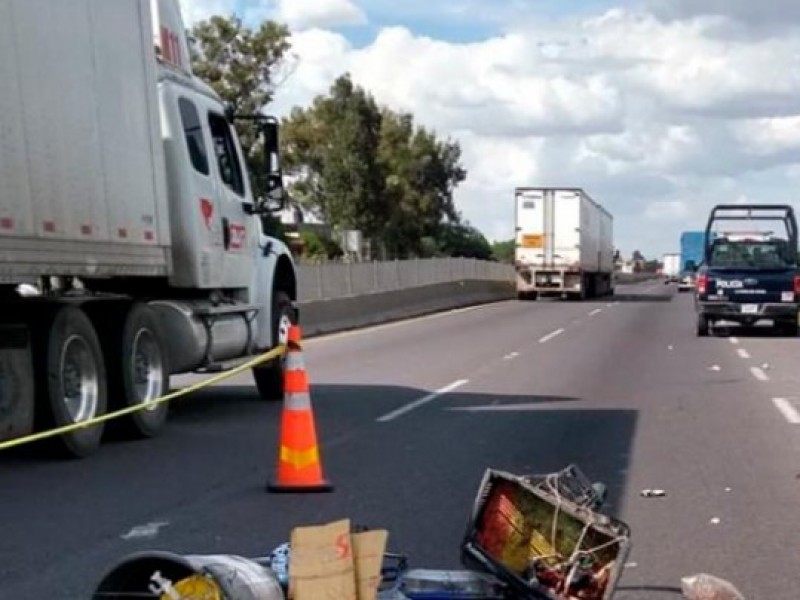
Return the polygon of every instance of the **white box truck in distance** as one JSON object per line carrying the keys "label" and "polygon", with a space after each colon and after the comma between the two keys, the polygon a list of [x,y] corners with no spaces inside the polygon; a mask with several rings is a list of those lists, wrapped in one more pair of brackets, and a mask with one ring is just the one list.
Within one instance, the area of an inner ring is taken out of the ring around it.
{"label": "white box truck in distance", "polygon": [[[19,437],[35,430],[79,423],[115,409],[139,404],[166,393],[170,374],[219,370],[271,348],[283,339],[295,312],[297,288],[294,264],[285,245],[267,235],[261,218],[284,205],[276,120],[260,115],[240,115],[258,123],[265,146],[265,197],[255,199],[234,125],[236,118],[209,86],[193,75],[178,0],[0,0],[0,440]],[[71,455],[86,456],[99,446],[103,425],[82,428],[57,439]],[[137,436],[154,436],[165,426],[166,404],[133,414],[124,425]],[[263,398],[282,397],[282,364],[279,359],[254,371],[256,384]]]}
{"label": "white box truck in distance", "polygon": [[557,188],[526,188],[515,190],[516,214],[516,244],[515,257],[517,294],[521,300],[535,299],[539,296],[555,295],[582,299],[613,294],[613,263],[614,257],[612,216],[581,189]]}
{"label": "white box truck in distance", "polygon": [[665,253],[662,258],[662,274],[665,284],[673,282],[678,282],[680,278],[681,266],[681,253]]}

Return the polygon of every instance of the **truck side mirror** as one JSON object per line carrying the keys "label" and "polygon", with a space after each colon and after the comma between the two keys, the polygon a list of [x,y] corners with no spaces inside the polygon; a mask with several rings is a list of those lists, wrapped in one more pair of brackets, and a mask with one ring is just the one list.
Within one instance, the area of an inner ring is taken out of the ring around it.
{"label": "truck side mirror", "polygon": [[265,197],[258,199],[258,212],[278,212],[284,209],[286,204],[286,193],[284,187],[282,171],[280,161],[279,124],[275,118],[270,117],[261,121],[261,131],[263,136],[264,156]]}

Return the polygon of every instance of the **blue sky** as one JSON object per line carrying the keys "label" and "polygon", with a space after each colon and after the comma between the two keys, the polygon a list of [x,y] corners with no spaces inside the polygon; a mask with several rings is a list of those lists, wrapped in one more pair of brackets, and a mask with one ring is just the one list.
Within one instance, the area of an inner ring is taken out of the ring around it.
{"label": "blue sky", "polygon": [[[610,7],[632,4],[630,0],[615,2],[608,0],[442,0],[397,2],[392,0],[363,0],[356,3],[367,16],[368,23],[356,25],[339,25],[331,28],[343,34],[354,46],[360,47],[370,43],[383,27],[405,26],[419,35],[452,42],[475,42],[503,33],[513,26],[520,19],[556,19],[568,17],[576,18],[597,13]],[[277,6],[278,2],[274,0],[234,0],[233,5],[237,14],[263,14],[265,7]]]}

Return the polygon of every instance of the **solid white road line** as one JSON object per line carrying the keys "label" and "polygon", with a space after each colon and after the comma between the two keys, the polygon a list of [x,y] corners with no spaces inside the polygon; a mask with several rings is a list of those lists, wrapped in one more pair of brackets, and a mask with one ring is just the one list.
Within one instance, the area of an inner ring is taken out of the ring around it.
{"label": "solid white road line", "polygon": [[775,406],[788,422],[792,424],[800,424],[800,413],[794,405],[788,400],[784,398],[772,398],[773,402]]}
{"label": "solid white road line", "polygon": [[597,308],[589,313],[589,316],[594,316],[604,311],[600,308]]}
{"label": "solid white road line", "polygon": [[519,352],[511,352],[503,357],[504,360],[510,360],[515,358],[519,356]]}
{"label": "solid white road line", "polygon": [[751,358],[751,357],[747,350],[743,348],[739,348],[738,350],[737,348],[737,352],[740,357],[744,359],[748,359]]}
{"label": "solid white road line", "polygon": [[751,367],[751,372],[753,376],[757,379],[761,381],[769,381],[769,378],[765,372],[759,367]]}
{"label": "solid white road line", "polygon": [[560,335],[564,332],[564,328],[560,328],[540,338],[539,343],[545,343],[551,340]]}
{"label": "solid white road line", "polygon": [[470,380],[464,379],[456,381],[429,394],[421,398],[411,402],[399,408],[376,419],[379,422],[389,422],[438,398],[468,383]]}

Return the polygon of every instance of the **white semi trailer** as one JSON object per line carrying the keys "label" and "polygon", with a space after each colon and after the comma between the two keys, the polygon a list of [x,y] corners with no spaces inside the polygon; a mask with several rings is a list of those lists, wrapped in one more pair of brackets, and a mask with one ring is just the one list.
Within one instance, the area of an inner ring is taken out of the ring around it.
{"label": "white semi trailer", "polygon": [[[243,116],[259,124],[265,146],[265,197],[255,198],[235,129],[236,117],[209,86],[192,74],[187,39],[177,0],[0,0],[0,440],[16,438],[34,430],[82,422],[114,409],[142,403],[166,392],[170,374],[219,370],[271,348],[283,340],[295,312],[297,288],[294,263],[284,243],[267,235],[263,217],[282,208],[284,197],[278,150],[278,124],[264,115]],[[98,424],[58,438],[71,455],[86,456],[98,448],[104,428]],[[153,436],[163,428],[167,415],[166,404],[134,414],[125,425],[138,436]],[[254,370],[256,384],[263,398],[281,398],[282,366],[278,360]]]}
{"label": "white semi trailer", "polygon": [[581,189],[569,188],[526,188],[516,188],[515,194],[516,216],[516,244],[515,257],[517,294],[521,300],[535,299],[539,296],[552,295],[582,299],[613,294],[612,278],[614,258],[613,235],[613,216]]}

